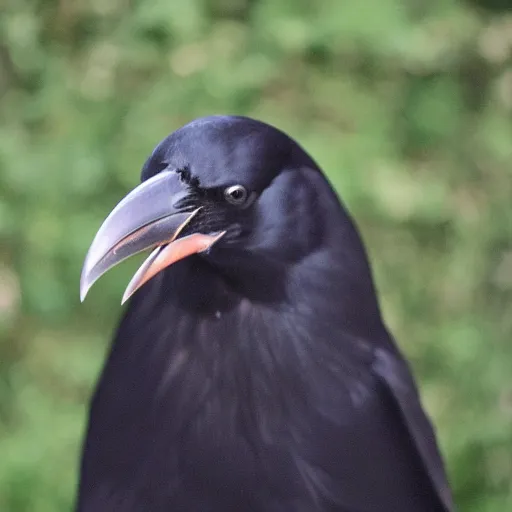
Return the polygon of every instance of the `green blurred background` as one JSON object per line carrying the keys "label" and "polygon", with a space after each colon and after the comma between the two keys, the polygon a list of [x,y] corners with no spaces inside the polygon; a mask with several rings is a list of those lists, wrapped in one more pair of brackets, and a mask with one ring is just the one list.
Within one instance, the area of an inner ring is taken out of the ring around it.
{"label": "green blurred background", "polygon": [[100,281],[82,306],[78,297],[79,275],[85,252],[104,216],[139,179],[139,169],[155,144],[174,129],[196,117],[216,113],[240,113],[271,122],[294,136],[325,169],[359,224],[371,255],[387,321],[413,364],[428,411],[434,417],[460,511],[501,512],[512,509],[512,119],[512,13],[506,13],[510,1],[414,0],[1,0],[0,11],[0,511],[4,512],[57,512],[71,510],[88,401],[121,309],[119,299],[137,262],[127,262]]}

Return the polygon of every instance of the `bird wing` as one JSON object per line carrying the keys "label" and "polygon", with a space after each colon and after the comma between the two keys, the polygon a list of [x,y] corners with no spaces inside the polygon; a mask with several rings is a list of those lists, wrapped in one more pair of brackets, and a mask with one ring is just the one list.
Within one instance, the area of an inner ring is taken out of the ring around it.
{"label": "bird wing", "polygon": [[344,370],[329,377],[328,367],[315,380],[323,394],[315,399],[315,407],[307,412],[308,428],[304,443],[297,444],[294,452],[301,468],[303,477],[313,490],[313,495],[322,506],[318,509],[333,512],[453,512],[454,507],[433,430],[424,412],[408,367],[396,350],[375,347],[365,340],[344,336],[344,348],[350,347],[351,353],[343,352]]}
{"label": "bird wing", "polygon": [[417,450],[427,473],[437,493],[447,512],[451,512],[455,510],[452,496],[443,463],[436,441],[434,430],[422,407],[416,386],[406,362],[395,354],[379,348],[375,352],[373,367],[374,371],[389,392],[397,408]]}

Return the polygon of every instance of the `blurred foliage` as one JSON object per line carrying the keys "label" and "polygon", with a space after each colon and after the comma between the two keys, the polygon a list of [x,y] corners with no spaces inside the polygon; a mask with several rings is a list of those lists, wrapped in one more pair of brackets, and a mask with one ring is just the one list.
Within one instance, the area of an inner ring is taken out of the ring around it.
{"label": "blurred foliage", "polygon": [[506,1],[408,0],[216,0],[2,0],[0,13],[0,510],[8,512],[69,511],[75,490],[79,453],[90,392],[100,369],[113,326],[120,314],[119,300],[136,262],[127,263],[100,281],[82,306],[78,298],[79,273],[87,247],[104,216],[139,179],[139,168],[155,144],[171,131],[195,117],[216,113],[239,113],[266,120],[294,135],[324,168],[359,223],[372,258],[386,318],[417,372],[427,409],[435,420],[460,510],[471,512],[501,512],[512,509],[512,166],[512,18]]}

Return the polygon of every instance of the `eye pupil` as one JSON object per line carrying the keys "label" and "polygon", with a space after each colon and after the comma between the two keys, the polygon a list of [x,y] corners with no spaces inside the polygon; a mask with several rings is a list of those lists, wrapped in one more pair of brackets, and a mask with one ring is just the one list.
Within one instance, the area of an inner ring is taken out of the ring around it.
{"label": "eye pupil", "polygon": [[224,192],[226,200],[231,203],[235,205],[242,205],[246,200],[248,195],[246,189],[241,185],[234,185],[227,188]]}

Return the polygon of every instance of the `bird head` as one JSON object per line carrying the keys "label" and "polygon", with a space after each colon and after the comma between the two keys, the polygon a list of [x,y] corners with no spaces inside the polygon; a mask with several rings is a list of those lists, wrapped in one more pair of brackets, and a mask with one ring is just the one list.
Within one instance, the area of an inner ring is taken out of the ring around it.
{"label": "bird head", "polygon": [[142,183],[121,200],[101,226],[87,254],[81,277],[81,295],[82,301],[94,282],[112,267],[136,253],[148,250],[152,252],[133,277],[124,294],[123,302],[152,277],[182,259],[198,256],[209,263],[234,283],[238,280],[250,280],[256,288],[261,280],[276,281],[303,261],[316,258],[317,268],[343,266],[348,281],[352,279],[367,284],[369,273],[359,237],[329,184],[316,164],[296,142],[281,131],[264,123],[243,117],[215,116],[195,120],[170,135],[158,144],[142,168]]}

